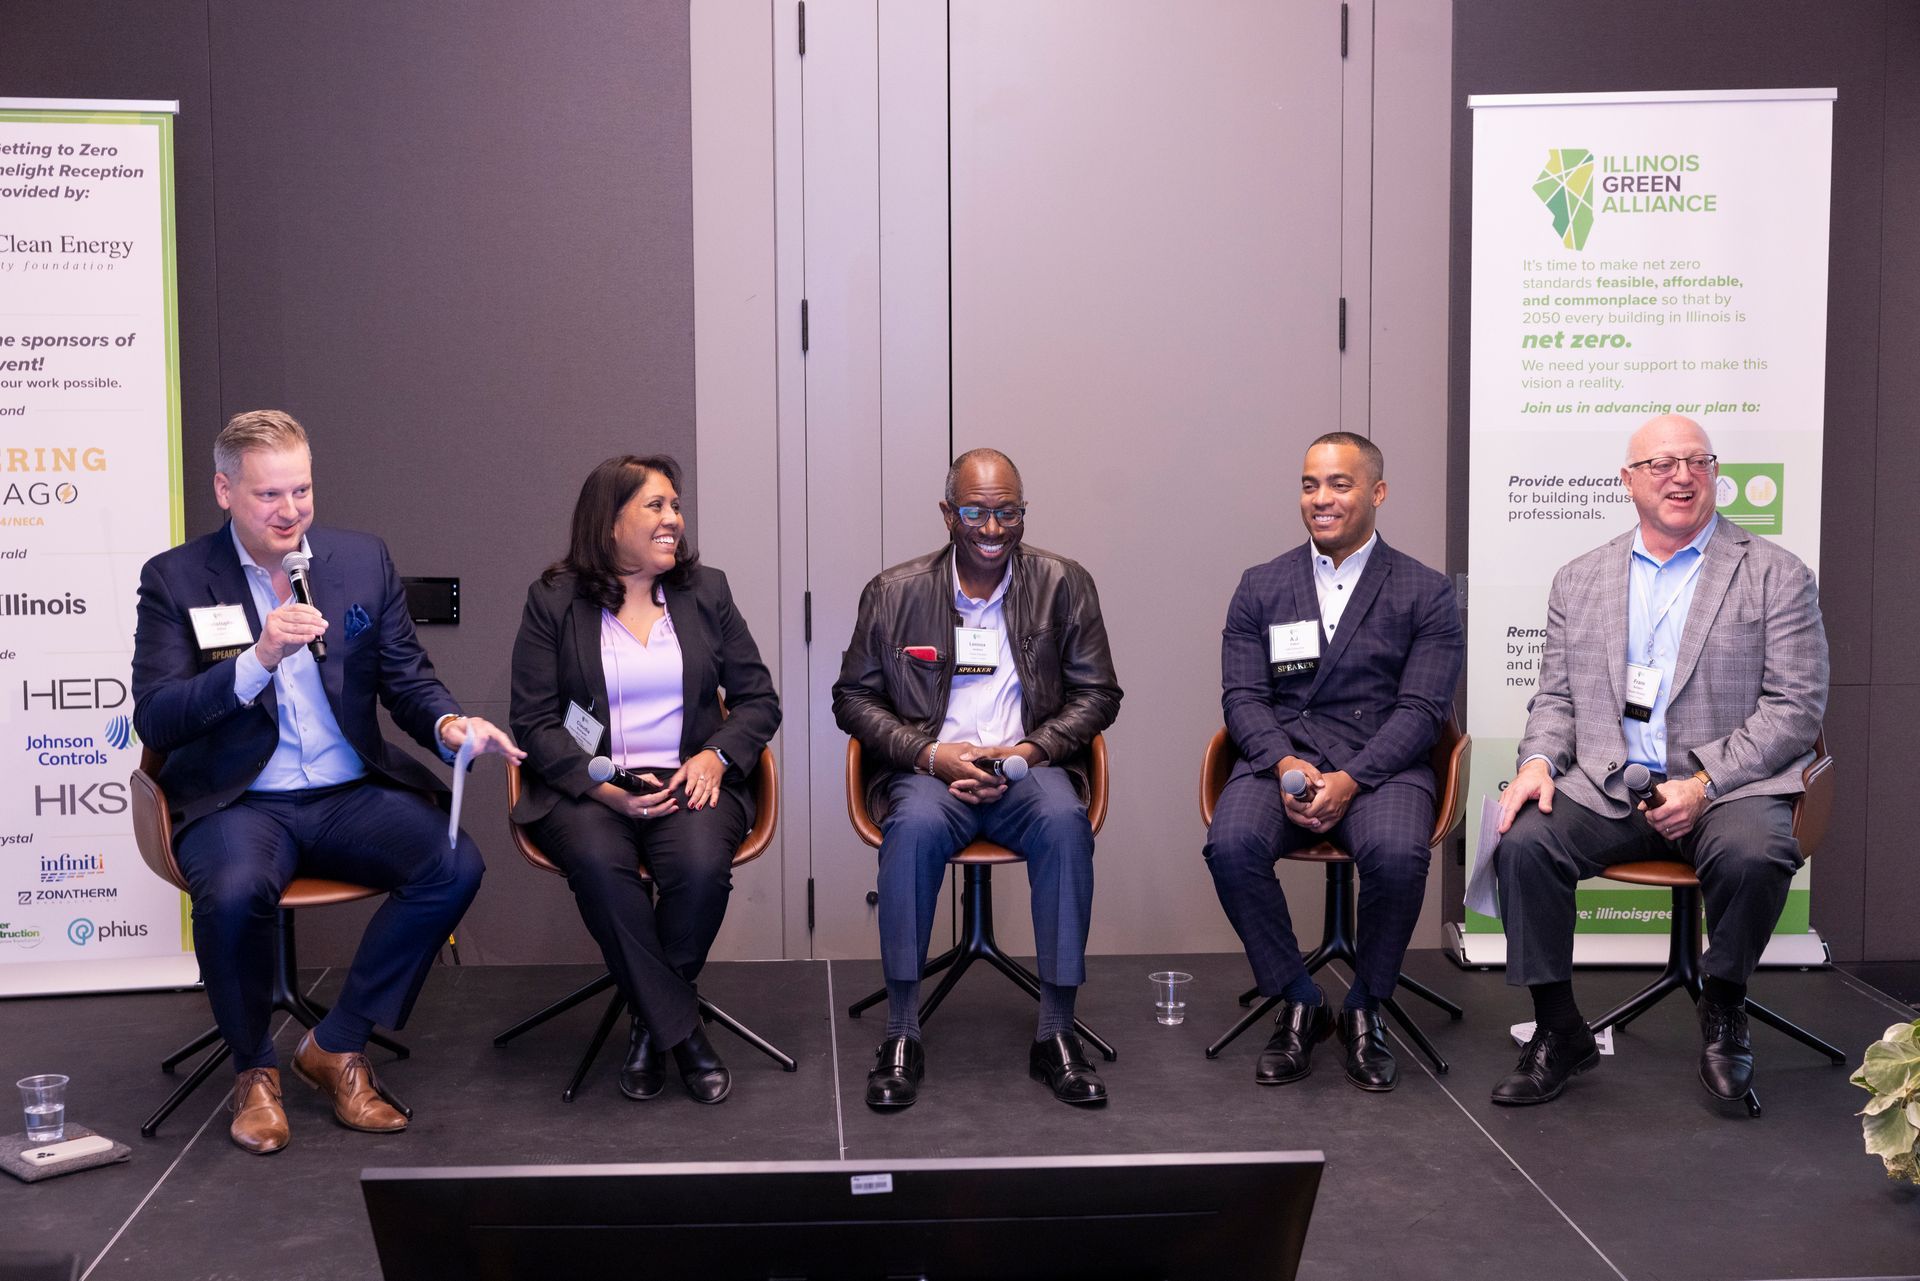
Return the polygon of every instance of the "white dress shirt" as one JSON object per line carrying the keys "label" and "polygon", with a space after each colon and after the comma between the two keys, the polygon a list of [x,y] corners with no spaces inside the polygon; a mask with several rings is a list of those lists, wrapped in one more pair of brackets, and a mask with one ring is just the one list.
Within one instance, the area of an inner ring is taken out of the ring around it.
{"label": "white dress shirt", "polygon": [[980,746],[1009,747],[1018,744],[1024,736],[1020,683],[1004,619],[1004,600],[1012,577],[1009,569],[984,602],[967,596],[954,570],[953,604],[965,627],[995,630],[998,644],[995,672],[984,675],[954,675],[946,714],[939,735],[941,742],[967,741]]}
{"label": "white dress shirt", "polygon": [[1313,548],[1313,564],[1320,615],[1326,640],[1331,640],[1335,633],[1337,625],[1378,541],[1377,531],[1359,549],[1349,554],[1337,568],[1331,557],[1321,552],[1316,544]]}

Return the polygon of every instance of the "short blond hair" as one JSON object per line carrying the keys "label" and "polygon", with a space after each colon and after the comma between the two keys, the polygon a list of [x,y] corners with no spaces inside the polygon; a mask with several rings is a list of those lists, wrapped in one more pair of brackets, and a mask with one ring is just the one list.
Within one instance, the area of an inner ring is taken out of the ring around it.
{"label": "short blond hair", "polygon": [[237,476],[245,454],[254,451],[278,451],[299,447],[311,450],[306,432],[299,422],[286,412],[277,410],[253,410],[234,415],[218,435],[214,444],[215,471],[232,479]]}

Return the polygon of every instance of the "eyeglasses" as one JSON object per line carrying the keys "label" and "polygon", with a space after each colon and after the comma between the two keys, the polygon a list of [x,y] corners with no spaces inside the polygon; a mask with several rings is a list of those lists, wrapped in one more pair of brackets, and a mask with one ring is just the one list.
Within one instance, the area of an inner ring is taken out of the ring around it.
{"label": "eyeglasses", "polygon": [[971,528],[984,527],[990,515],[1004,528],[1019,527],[1023,522],[1027,505],[990,508],[974,505],[956,506],[953,510],[963,524]]}
{"label": "eyeglasses", "polygon": [[1673,476],[1679,467],[1686,466],[1692,474],[1703,474],[1712,471],[1717,465],[1717,454],[1704,453],[1687,457],[1662,456],[1629,463],[1628,469],[1643,469],[1658,480]]}

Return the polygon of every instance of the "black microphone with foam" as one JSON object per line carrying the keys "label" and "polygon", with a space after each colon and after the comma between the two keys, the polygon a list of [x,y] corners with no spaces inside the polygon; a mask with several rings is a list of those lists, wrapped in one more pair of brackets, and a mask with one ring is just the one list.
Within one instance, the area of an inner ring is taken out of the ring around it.
{"label": "black microphone with foam", "polygon": [[590,759],[588,770],[590,778],[597,783],[610,783],[627,792],[638,795],[648,794],[662,790],[659,784],[649,782],[641,776],[615,764],[608,756],[596,756]]}
{"label": "black microphone with foam", "polygon": [[975,761],[976,766],[989,774],[1006,783],[1015,783],[1026,777],[1030,771],[1030,766],[1024,757],[1015,756],[984,758]]}
{"label": "black microphone with foam", "polygon": [[1630,763],[1623,772],[1623,782],[1627,788],[1633,801],[1637,804],[1643,804],[1650,808],[1656,808],[1662,801],[1648,768],[1638,763]]}
{"label": "black microphone with foam", "polygon": [[[288,552],[283,558],[282,567],[288,577],[295,600],[310,607],[314,605],[309,576],[310,558],[302,549]],[[317,637],[308,642],[307,647],[316,663],[326,662],[326,645],[323,637]]]}

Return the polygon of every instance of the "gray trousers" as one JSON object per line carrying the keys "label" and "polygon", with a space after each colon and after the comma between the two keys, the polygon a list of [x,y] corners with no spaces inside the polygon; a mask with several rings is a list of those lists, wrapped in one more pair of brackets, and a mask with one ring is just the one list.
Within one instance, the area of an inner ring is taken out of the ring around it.
{"label": "gray trousers", "polygon": [[1551,814],[1529,803],[1500,842],[1498,864],[1501,914],[1508,942],[1507,981],[1513,985],[1530,985],[1571,979],[1577,883],[1615,864],[1654,858],[1690,862],[1701,883],[1709,945],[1702,964],[1704,974],[1743,985],[1754,969],[1785,904],[1791,878],[1803,860],[1792,832],[1792,796],[1745,797],[1711,806],[1687,835],[1674,843],[1658,835],[1638,810],[1622,820],[1602,816],[1556,793]]}

